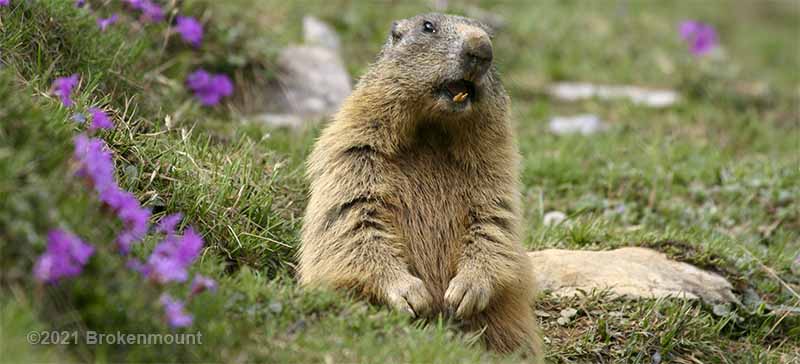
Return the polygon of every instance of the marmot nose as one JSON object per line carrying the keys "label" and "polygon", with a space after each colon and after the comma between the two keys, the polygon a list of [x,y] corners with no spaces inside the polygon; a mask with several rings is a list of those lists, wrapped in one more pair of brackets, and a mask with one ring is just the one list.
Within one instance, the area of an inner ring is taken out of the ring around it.
{"label": "marmot nose", "polygon": [[472,31],[467,34],[463,44],[463,54],[465,70],[474,80],[480,77],[488,70],[493,58],[493,51],[491,42],[487,34],[482,31]]}

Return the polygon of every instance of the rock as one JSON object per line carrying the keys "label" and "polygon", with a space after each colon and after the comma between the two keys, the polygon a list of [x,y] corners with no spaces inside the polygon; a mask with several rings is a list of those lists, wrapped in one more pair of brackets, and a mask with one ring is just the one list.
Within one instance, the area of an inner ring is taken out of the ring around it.
{"label": "rock", "polygon": [[282,72],[278,77],[291,108],[297,114],[323,114],[335,111],[351,91],[350,77],[345,70],[338,53],[327,48],[308,46],[295,46],[284,49],[278,57],[278,65]]}
{"label": "rock", "polygon": [[256,119],[274,127],[285,128],[295,128],[299,127],[304,123],[305,119],[299,115],[291,114],[283,114],[266,113],[259,115]]}
{"label": "rock", "polygon": [[560,311],[560,315],[565,318],[570,319],[575,316],[576,316],[577,312],[577,310],[573,308],[567,308]]}
{"label": "rock", "polygon": [[758,293],[752,288],[749,287],[744,290],[742,300],[742,304],[752,309],[754,309],[761,304],[765,303]]}
{"label": "rock", "polygon": [[731,312],[731,306],[728,304],[716,304],[712,306],[712,310],[713,314],[719,317],[726,316],[730,314]]}
{"label": "rock", "polygon": [[658,352],[654,352],[651,358],[651,363],[654,364],[659,364],[662,362],[662,358],[660,353]]}
{"label": "rock", "polygon": [[321,46],[338,52],[340,49],[340,38],[330,25],[315,17],[311,16],[303,16],[303,36],[305,45]]}
{"label": "rock", "polygon": [[255,119],[277,127],[299,127],[307,121],[319,120],[328,116],[335,112],[352,90],[351,79],[345,68],[339,52],[340,40],[331,27],[318,19],[308,16],[303,19],[305,44],[289,46],[280,52],[277,59],[277,82],[272,83],[264,92],[265,108],[264,113],[255,117]]}
{"label": "rock", "polygon": [[549,130],[556,135],[565,135],[579,133],[585,135],[589,135],[606,129],[606,126],[596,115],[588,114],[566,117],[557,116],[552,118],[549,123]]}
{"label": "rock", "polygon": [[558,324],[563,326],[567,324],[572,321],[570,320],[577,314],[577,310],[573,308],[567,308],[560,311],[560,317],[558,317],[557,322]]}
{"label": "rock", "polygon": [[543,218],[543,225],[550,226],[557,225],[566,220],[567,216],[563,212],[557,211],[552,211],[545,214]]}
{"label": "rock", "polygon": [[704,271],[689,264],[670,260],[662,253],[650,249],[634,247],[628,247],[609,251],[578,251],[551,249],[529,253],[533,268],[533,272],[539,288],[549,291],[558,296],[572,296],[595,289],[601,290],[608,289],[613,295],[634,298],[648,298],[677,297],[691,299],[700,299],[711,304],[739,302],[732,291],[733,287],[726,279],[714,273]]}
{"label": "rock", "polygon": [[548,88],[548,93],[555,98],[566,101],[572,101],[596,98],[604,100],[621,99],[627,99],[634,103],[651,107],[659,108],[673,105],[678,101],[679,97],[675,91],[669,90],[655,90],[643,88],[635,86],[617,85],[596,85],[589,83],[562,82],[554,84]]}

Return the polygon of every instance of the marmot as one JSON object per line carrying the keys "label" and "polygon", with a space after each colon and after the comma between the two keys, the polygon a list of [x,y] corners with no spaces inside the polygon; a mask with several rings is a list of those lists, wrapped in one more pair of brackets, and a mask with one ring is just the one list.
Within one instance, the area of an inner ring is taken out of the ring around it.
{"label": "marmot", "polygon": [[300,284],[351,290],[368,299],[423,318],[442,313],[460,320],[467,331],[483,331],[482,337],[489,349],[501,352],[524,350],[541,359],[541,344],[531,303],[534,287],[530,263],[519,241],[519,220],[518,151],[509,118],[509,99],[492,65],[493,53],[488,27],[466,17],[437,14],[426,14],[394,22],[384,47],[319,138],[307,162],[307,176],[310,181],[310,197],[304,219],[298,269]]}

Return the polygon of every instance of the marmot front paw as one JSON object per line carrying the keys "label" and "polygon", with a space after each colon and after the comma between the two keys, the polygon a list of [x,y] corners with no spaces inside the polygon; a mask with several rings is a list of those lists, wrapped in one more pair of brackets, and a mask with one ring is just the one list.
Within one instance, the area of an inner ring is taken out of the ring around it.
{"label": "marmot front paw", "polygon": [[468,318],[484,310],[487,306],[490,300],[493,290],[490,284],[484,278],[480,277],[476,274],[462,273],[458,273],[450,282],[448,288],[445,293],[444,299],[450,313],[461,319]]}
{"label": "marmot front paw", "polygon": [[399,311],[408,313],[415,317],[425,316],[430,311],[432,298],[425,285],[422,280],[409,274],[406,274],[390,282],[386,287],[386,297],[390,306]]}

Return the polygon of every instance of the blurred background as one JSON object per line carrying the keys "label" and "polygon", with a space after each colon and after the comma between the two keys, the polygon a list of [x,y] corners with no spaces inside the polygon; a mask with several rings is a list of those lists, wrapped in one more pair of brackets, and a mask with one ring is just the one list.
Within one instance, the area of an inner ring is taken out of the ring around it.
{"label": "blurred background", "polygon": [[[0,362],[201,362],[516,362],[519,358],[488,355],[444,319],[425,325],[334,292],[302,292],[293,278],[294,259],[307,191],[304,162],[320,130],[382,47],[392,21],[432,10],[469,16],[494,27],[495,64],[512,99],[512,112],[522,159],[524,243],[528,249],[606,250],[626,246],[648,247],[728,278],[740,303],[724,306],[677,299],[619,301],[598,290],[568,299],[543,292],[537,305],[550,361],[562,363],[597,362],[673,362],[800,363],[800,40],[800,0],[717,0],[366,1],[178,0],[147,2],[163,11],[151,20],[142,1],[11,0],[0,6],[0,264],[3,274],[0,283]],[[189,284],[158,284],[130,269],[130,259],[146,260],[163,238],[152,229],[127,257],[113,250],[116,234],[125,226],[75,173],[74,138],[81,132],[103,140],[113,157],[113,170],[120,188],[134,195],[154,225],[170,214],[182,212],[181,230],[193,225],[205,242],[190,272],[213,278],[217,291],[194,294]],[[74,332],[203,332],[204,345],[31,345],[27,333],[50,330]],[[54,284],[38,281],[31,272],[48,246],[47,233],[55,228],[71,231],[96,248],[81,274]],[[231,79],[232,92],[219,91],[222,100],[205,104],[189,76],[200,69]],[[164,291],[181,298],[195,321],[188,327],[172,328],[159,299]],[[73,92],[75,106],[63,106],[54,95],[53,80],[75,73],[81,77]],[[91,106],[103,108],[115,124],[112,130],[92,131],[79,121]],[[178,16],[191,16],[201,27],[202,40],[194,45],[185,35],[198,33],[179,24]],[[102,28],[97,21],[116,17]]]}

